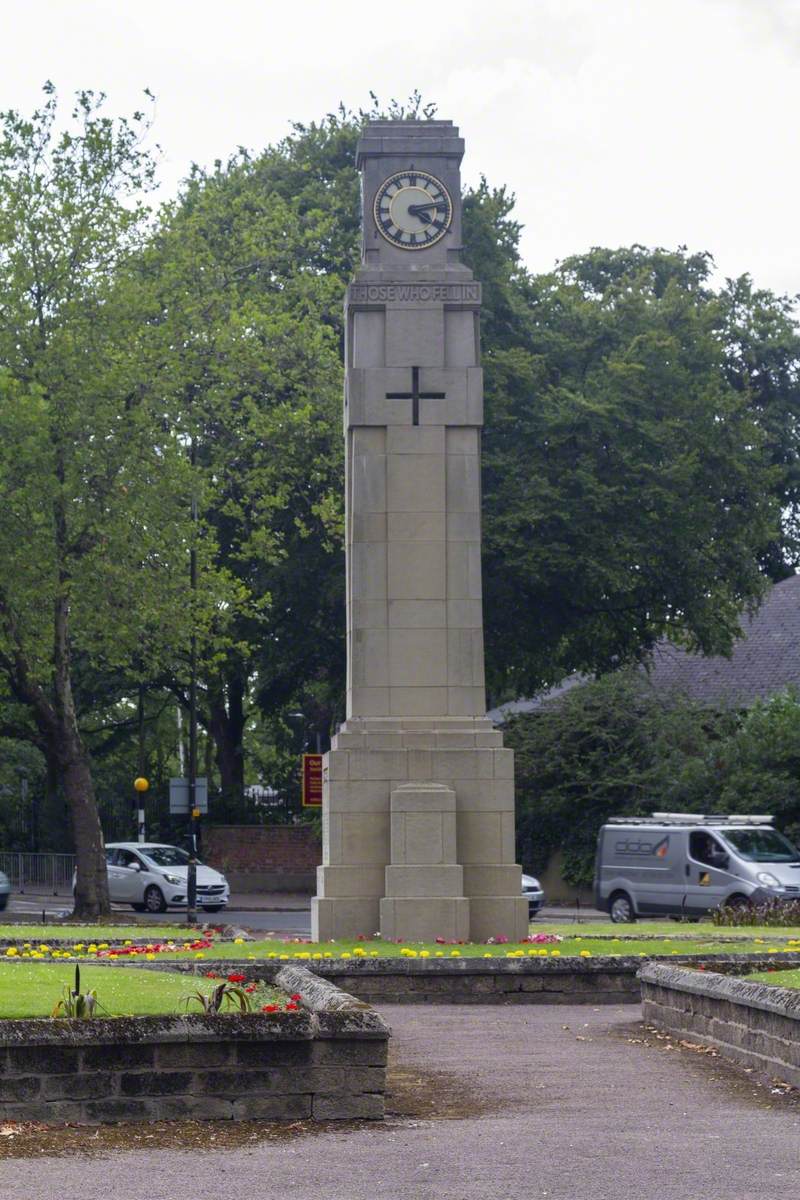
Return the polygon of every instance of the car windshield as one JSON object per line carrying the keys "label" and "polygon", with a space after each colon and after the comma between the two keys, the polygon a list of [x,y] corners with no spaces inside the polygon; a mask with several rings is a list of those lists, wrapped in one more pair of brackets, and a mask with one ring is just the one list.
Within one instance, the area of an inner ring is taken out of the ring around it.
{"label": "car windshield", "polygon": [[746,829],[728,829],[723,832],[718,831],[740,857],[752,862],[773,862],[777,863],[800,862],[800,851],[779,832],[768,828],[750,828]]}
{"label": "car windshield", "polygon": [[140,850],[147,858],[158,866],[165,867],[187,865],[189,860],[188,854],[180,848],[172,846],[150,846]]}

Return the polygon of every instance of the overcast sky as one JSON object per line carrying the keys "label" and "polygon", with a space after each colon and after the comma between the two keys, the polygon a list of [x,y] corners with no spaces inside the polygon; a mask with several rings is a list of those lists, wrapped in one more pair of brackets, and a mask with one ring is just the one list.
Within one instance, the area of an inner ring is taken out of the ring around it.
{"label": "overcast sky", "polygon": [[464,178],[506,184],[516,193],[525,260],[537,272],[593,245],[643,244],[711,251],[724,276],[749,271],[757,283],[779,291],[800,292],[798,123],[800,119],[800,0],[465,0],[393,5],[335,0],[0,0],[0,107],[29,111],[38,103],[41,84],[49,77],[64,96],[83,86],[107,91],[113,112],[130,112],[147,86],[158,96],[154,137],[164,149],[163,192],[170,195],[193,160],[207,165],[243,144],[255,151],[285,135],[291,120],[312,121],[338,105],[368,106],[370,89],[382,99],[406,97],[415,87],[438,105],[438,116],[455,120],[467,141]]}

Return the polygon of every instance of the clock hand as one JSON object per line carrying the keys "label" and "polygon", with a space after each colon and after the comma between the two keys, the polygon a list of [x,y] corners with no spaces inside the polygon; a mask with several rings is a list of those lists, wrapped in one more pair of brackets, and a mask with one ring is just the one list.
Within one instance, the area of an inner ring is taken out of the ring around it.
{"label": "clock hand", "polygon": [[431,209],[435,209],[438,211],[444,207],[440,202],[432,201],[431,202],[419,204],[410,205],[408,211],[410,215],[416,215],[422,217],[424,213]]}

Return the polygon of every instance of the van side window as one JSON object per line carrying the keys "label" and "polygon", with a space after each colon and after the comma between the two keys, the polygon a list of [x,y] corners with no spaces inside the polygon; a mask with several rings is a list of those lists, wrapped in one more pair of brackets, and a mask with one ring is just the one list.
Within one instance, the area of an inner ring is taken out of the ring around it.
{"label": "van side window", "polygon": [[712,867],[721,868],[727,865],[728,857],[720,843],[709,833],[705,831],[694,831],[690,833],[689,844],[690,855],[696,861]]}

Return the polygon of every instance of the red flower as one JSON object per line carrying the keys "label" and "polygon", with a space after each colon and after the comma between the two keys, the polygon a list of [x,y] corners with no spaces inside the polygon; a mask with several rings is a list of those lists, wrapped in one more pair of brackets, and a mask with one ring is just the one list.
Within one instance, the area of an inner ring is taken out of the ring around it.
{"label": "red flower", "polygon": [[290,995],[290,999],[293,1001],[299,1001],[302,999],[302,995],[298,993],[297,993]]}
{"label": "red flower", "polygon": [[297,1011],[298,1007],[297,1003],[290,1001],[285,1006],[286,1011]]}
{"label": "red flower", "polygon": [[210,972],[205,973],[205,978],[212,979],[217,979],[218,975],[212,971],[208,971]]}
{"label": "red flower", "polygon": [[244,990],[247,993],[254,993],[257,989],[257,985],[254,983],[247,986]]}
{"label": "red flower", "polygon": [[229,983],[240,983],[245,981],[246,977],[244,974],[237,973],[226,976]]}
{"label": "red flower", "polygon": [[277,1012],[280,1007],[276,1004],[266,1004],[262,1006],[261,1012],[270,1013]]}

